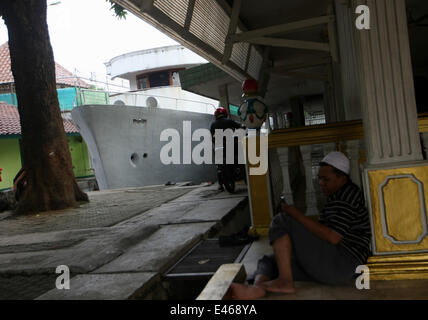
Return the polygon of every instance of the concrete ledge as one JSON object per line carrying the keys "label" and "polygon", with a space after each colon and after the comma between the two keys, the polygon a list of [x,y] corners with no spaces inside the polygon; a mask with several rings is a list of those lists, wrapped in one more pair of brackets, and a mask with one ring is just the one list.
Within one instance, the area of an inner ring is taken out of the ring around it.
{"label": "concrete ledge", "polygon": [[54,289],[38,297],[36,300],[118,300],[135,299],[145,295],[155,283],[160,281],[160,277],[154,273],[126,273],[124,274],[94,274],[78,275],[70,280],[70,289]]}
{"label": "concrete ledge", "polygon": [[230,286],[233,282],[237,282],[241,283],[245,282],[246,278],[246,274],[244,266],[241,264],[226,264],[221,266],[207,284],[206,286],[196,300],[223,300]]}
{"label": "concrete ledge", "polygon": [[158,231],[154,233],[148,238],[135,246],[109,263],[94,271],[94,273],[136,272],[154,272],[163,273],[176,262],[186,252],[191,248],[207,234],[209,233],[211,229],[216,227],[217,222],[207,222],[203,223],[181,224],[168,225],[162,226]]}
{"label": "concrete ledge", "polygon": [[259,240],[253,242],[243,258],[242,262],[247,272],[248,276],[252,277],[256,271],[258,262],[264,255],[273,254],[273,250],[269,243],[269,240],[267,236],[261,236]]}

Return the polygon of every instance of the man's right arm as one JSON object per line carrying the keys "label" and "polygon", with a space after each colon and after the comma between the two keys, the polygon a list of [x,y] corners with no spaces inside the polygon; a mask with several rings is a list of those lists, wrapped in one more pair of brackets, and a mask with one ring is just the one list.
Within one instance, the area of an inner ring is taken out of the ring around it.
{"label": "man's right arm", "polygon": [[322,224],[306,216],[293,206],[286,204],[282,203],[282,208],[284,212],[301,224],[309,231],[319,238],[330,243],[331,244],[336,245],[342,240],[342,236],[333,230]]}

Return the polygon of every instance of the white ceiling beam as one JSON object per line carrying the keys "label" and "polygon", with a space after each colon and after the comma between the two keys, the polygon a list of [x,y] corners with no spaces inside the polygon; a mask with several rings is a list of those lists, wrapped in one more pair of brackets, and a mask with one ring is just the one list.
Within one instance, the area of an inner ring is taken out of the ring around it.
{"label": "white ceiling beam", "polygon": [[319,51],[330,52],[330,47],[329,43],[314,42],[310,41],[292,40],[287,39],[260,37],[262,38],[257,38],[246,40],[245,42],[262,45],[268,46],[279,47],[293,48],[297,49],[314,50]]}
{"label": "white ceiling beam", "polygon": [[[234,0],[233,5],[232,11],[229,24],[228,35],[229,37],[235,34],[236,32],[239,19],[239,15],[241,10],[242,0]],[[222,62],[224,65],[230,59],[232,52],[234,43],[228,42],[226,41],[223,55]]]}
{"label": "white ceiling beam", "polygon": [[230,36],[228,41],[233,42],[246,42],[251,39],[263,37],[267,35],[277,34],[297,31],[308,28],[314,27],[320,25],[327,24],[335,20],[335,15],[329,15],[294,22],[268,27],[250,31],[244,32]]}

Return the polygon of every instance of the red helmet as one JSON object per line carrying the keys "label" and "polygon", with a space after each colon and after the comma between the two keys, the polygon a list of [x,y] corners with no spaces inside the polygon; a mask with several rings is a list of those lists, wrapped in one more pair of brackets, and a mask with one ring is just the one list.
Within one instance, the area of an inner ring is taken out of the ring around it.
{"label": "red helmet", "polygon": [[258,85],[256,80],[252,79],[247,79],[243,82],[242,87],[242,91],[245,93],[257,93],[258,91]]}
{"label": "red helmet", "polygon": [[227,117],[228,115],[228,113],[226,109],[222,107],[218,107],[220,108],[217,108],[214,114],[215,119],[221,118],[222,117]]}

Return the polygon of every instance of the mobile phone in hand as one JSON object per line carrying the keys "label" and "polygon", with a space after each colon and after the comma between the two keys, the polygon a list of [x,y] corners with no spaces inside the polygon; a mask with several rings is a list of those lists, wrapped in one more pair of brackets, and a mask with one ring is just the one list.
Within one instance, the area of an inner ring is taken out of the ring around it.
{"label": "mobile phone in hand", "polygon": [[281,198],[280,197],[282,203],[287,204],[286,199],[284,195],[282,195]]}

